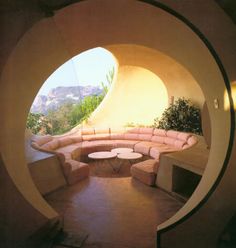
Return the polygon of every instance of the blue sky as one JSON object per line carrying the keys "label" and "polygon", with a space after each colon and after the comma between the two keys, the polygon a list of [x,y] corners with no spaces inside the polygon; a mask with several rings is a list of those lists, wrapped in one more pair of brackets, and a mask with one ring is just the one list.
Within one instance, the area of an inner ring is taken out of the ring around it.
{"label": "blue sky", "polygon": [[116,64],[115,60],[113,56],[110,52],[105,49],[100,47],[88,50],[74,57],[59,67],[45,82],[37,94],[45,95],[49,92],[51,88],[54,88],[60,86],[79,86],[77,85],[83,86],[87,85],[100,86],[100,82],[106,83],[106,75],[113,67],[116,68]]}

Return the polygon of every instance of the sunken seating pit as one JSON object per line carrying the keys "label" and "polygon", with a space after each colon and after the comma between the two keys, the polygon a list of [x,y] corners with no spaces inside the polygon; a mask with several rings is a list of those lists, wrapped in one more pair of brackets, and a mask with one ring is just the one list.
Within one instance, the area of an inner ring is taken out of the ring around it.
{"label": "sunken seating pit", "polygon": [[[147,127],[147,128],[83,128],[72,130],[67,134],[60,136],[52,136],[48,135],[39,137],[34,137],[31,144],[33,148],[42,151],[57,154],[60,160],[63,171],[68,184],[72,184],[89,176],[89,165],[80,161],[84,161],[89,153],[100,151],[109,151],[114,148],[122,147],[131,148],[135,151],[151,157],[154,161],[143,161],[141,165],[137,165],[133,168],[131,170],[132,175],[149,185],[153,184],[153,172],[156,176],[157,170],[151,167],[155,165],[161,154],[179,151],[189,148],[197,143],[197,139],[193,134],[169,130],[165,130]],[[150,179],[145,179],[144,173],[149,175]]]}

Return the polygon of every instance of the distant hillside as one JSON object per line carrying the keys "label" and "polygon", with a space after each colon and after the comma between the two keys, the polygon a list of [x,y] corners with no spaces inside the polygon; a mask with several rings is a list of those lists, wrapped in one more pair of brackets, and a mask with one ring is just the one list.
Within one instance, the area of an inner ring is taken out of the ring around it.
{"label": "distant hillside", "polygon": [[102,89],[97,86],[93,86],[87,85],[89,86],[78,86],[62,87],[58,87],[51,89],[47,96],[45,95],[38,95],[35,99],[31,107],[31,108],[30,112],[35,113],[39,113],[46,114],[50,110],[55,110],[65,103],[79,103],[87,96],[96,95],[100,95],[103,91]]}

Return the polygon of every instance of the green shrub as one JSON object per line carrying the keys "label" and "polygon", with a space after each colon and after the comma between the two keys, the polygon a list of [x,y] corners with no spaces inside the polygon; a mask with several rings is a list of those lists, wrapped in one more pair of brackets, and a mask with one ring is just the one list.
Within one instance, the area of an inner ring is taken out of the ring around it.
{"label": "green shrub", "polygon": [[201,121],[200,109],[196,106],[191,103],[189,99],[182,98],[178,98],[177,100],[166,109],[164,111],[160,119],[158,118],[154,119],[154,127],[167,130],[174,130],[178,131],[191,132],[197,134],[202,134]]}

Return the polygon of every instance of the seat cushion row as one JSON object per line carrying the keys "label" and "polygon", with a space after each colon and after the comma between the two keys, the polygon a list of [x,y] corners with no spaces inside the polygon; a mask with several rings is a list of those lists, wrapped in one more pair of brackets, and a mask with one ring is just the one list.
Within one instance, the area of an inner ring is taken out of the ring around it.
{"label": "seat cushion row", "polygon": [[[80,178],[77,174],[76,170],[80,171],[80,170],[88,176],[88,171],[79,165],[77,160],[80,160],[80,156],[88,155],[89,153],[97,151],[110,150],[113,148],[125,147],[134,149],[135,152],[139,152],[145,155],[148,155],[155,159],[159,160],[160,154],[177,151],[188,148],[196,143],[197,139],[192,134],[174,131],[172,130],[166,131],[166,130],[150,128],[136,128],[115,130],[110,128],[102,130],[92,128],[88,129],[83,129],[72,132],[68,135],[64,135],[61,137],[54,137],[47,135],[40,138],[36,138],[32,140],[32,145],[35,149],[58,154],[62,162],[62,166],[69,183],[73,182],[76,178]],[[81,178],[85,177],[81,175]]]}

